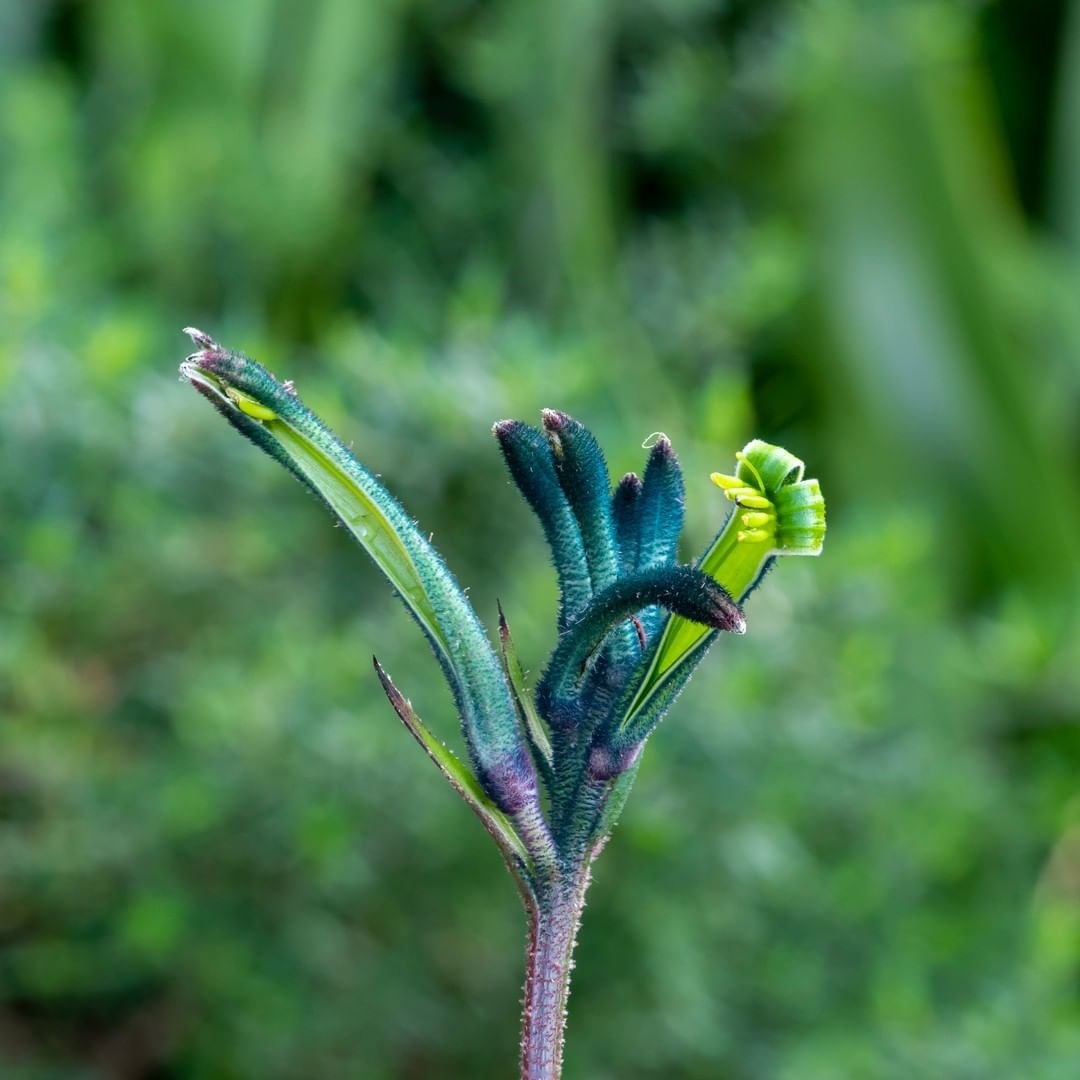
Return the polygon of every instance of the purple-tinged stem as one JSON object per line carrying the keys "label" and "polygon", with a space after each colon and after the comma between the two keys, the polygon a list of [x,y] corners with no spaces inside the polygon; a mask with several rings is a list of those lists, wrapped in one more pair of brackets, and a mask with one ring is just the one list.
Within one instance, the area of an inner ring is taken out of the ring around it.
{"label": "purple-tinged stem", "polygon": [[558,1080],[561,1075],[567,1003],[574,948],[590,874],[587,864],[574,879],[556,882],[529,913],[530,922],[526,960],[527,966],[523,1003],[521,1057],[521,1080]]}

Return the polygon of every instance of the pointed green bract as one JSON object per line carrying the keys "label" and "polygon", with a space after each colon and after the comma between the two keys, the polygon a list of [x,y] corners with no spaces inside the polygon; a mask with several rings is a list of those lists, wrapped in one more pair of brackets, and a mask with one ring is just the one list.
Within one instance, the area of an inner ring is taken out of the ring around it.
{"label": "pointed green bract", "polygon": [[504,667],[518,706],[519,715],[523,724],[537,765],[549,789],[553,786],[554,778],[552,771],[553,751],[547,730],[537,711],[525,682],[525,674],[516,652],[503,609],[499,603],[499,631]]}
{"label": "pointed green bract", "polygon": [[485,793],[473,773],[445,746],[434,736],[413,710],[411,703],[398,690],[377,659],[373,657],[373,664],[383,689],[399,718],[451,785],[470,807],[496,842],[513,874],[528,881],[531,876],[531,863],[529,853],[510,820]]}

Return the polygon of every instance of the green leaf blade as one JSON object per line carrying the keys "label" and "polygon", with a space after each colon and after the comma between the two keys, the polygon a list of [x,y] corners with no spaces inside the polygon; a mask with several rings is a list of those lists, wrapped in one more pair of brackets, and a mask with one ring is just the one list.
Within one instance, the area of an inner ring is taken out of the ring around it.
{"label": "green leaf blade", "polygon": [[471,770],[434,736],[414,711],[410,701],[402,695],[378,660],[373,657],[373,665],[385,693],[399,718],[453,788],[471,808],[495,841],[512,873],[518,878],[531,879],[531,859],[524,843],[510,820],[485,793]]}

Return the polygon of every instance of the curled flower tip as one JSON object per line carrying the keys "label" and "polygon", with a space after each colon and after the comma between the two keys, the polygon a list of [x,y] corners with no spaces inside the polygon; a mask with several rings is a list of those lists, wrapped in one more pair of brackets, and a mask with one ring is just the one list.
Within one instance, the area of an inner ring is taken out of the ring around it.
{"label": "curled flower tip", "polygon": [[825,503],[817,479],[808,479],[782,488],[776,495],[777,517],[777,546],[780,553],[815,556],[821,554],[826,528]]}
{"label": "curled flower tip", "polygon": [[711,479],[735,505],[736,540],[741,544],[764,545],[769,554],[818,555],[822,549],[825,530],[825,504],[817,481],[803,479],[804,463],[784,449],[755,439],[736,455],[737,466],[734,474],[712,473]]}

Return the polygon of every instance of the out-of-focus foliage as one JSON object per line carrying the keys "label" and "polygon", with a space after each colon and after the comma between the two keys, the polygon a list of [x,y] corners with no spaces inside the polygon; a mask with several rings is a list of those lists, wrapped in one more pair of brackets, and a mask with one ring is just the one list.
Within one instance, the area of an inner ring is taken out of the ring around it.
{"label": "out-of-focus foliage", "polygon": [[606,444],[615,474],[639,466],[648,432],[669,432],[688,474],[688,559],[706,544],[725,509],[707,476],[754,434],[789,445],[824,483],[831,531],[822,559],[783,566],[750,604],[748,637],[722,643],[651,745],[625,819],[599,865],[577,957],[567,1070],[568,1078],[1068,1077],[1080,1058],[1080,646],[1075,628],[1080,572],[1080,5],[892,0],[791,3],[780,0],[411,0],[229,0],[8,0],[0,5],[0,1060],[16,1080],[178,1077],[502,1077],[512,1072],[523,922],[497,855],[382,702],[368,659],[374,649],[424,716],[453,738],[452,710],[418,635],[358,551],[300,488],[232,435],[174,375],[189,322],[260,357],[301,389],[434,534],[488,622],[501,596],[522,655],[538,664],[553,634],[554,586],[538,531],[505,481],[488,425],[554,405],[581,416]]}

